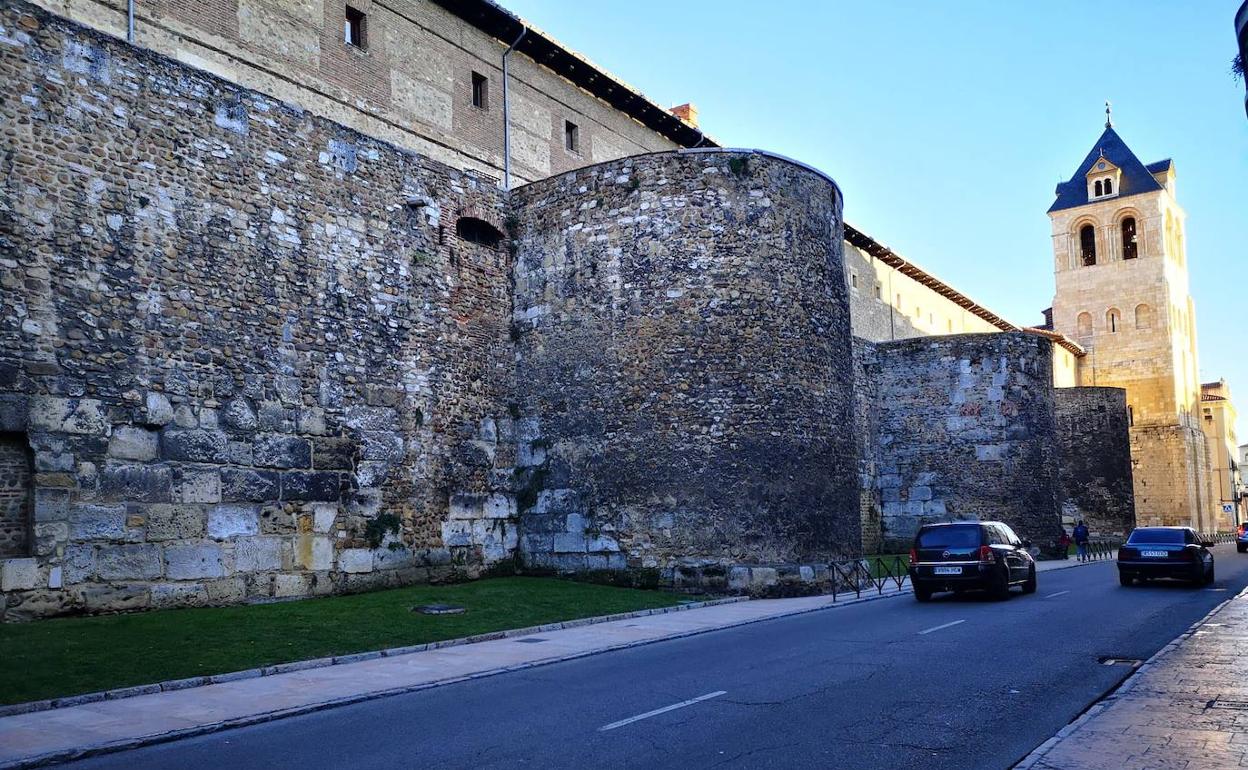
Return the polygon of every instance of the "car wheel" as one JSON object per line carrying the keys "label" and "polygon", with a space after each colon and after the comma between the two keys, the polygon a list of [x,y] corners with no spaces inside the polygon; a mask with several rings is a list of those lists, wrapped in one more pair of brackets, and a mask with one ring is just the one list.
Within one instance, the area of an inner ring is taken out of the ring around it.
{"label": "car wheel", "polygon": [[993,578],[990,590],[992,597],[997,600],[1006,600],[1009,596],[1010,585],[1006,568],[1003,566]]}
{"label": "car wheel", "polygon": [[1120,572],[1119,576],[1120,580],[1120,584],[1125,587],[1129,587],[1133,585],[1135,581],[1134,578],[1124,573]]}
{"label": "car wheel", "polygon": [[932,589],[914,582],[913,587],[914,596],[918,602],[928,602],[931,600],[933,593]]}
{"label": "car wheel", "polygon": [[1022,586],[1023,594],[1032,594],[1036,592],[1037,588],[1037,579],[1035,566],[1034,564],[1030,566],[1028,577]]}
{"label": "car wheel", "polygon": [[1215,567],[1213,563],[1210,563],[1204,577],[1203,582],[1206,586],[1215,582]]}
{"label": "car wheel", "polygon": [[1248,552],[1248,545],[1242,544],[1237,544],[1237,552],[1242,553]]}

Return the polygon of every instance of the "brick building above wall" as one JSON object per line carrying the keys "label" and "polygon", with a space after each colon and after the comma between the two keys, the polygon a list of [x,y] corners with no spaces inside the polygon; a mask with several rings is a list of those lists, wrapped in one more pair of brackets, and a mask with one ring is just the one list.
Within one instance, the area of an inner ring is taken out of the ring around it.
{"label": "brick building above wall", "polygon": [[[355,129],[415,151],[455,168],[470,168],[501,179],[504,167],[502,54],[525,32],[509,61],[512,171],[518,181],[532,181],[593,163],[649,151],[713,144],[694,124],[651,102],[637,91],[496,4],[480,0],[182,0],[136,0],[134,43],[249,88],[254,88]],[[126,0],[34,0],[47,9],[117,37],[127,36]],[[567,125],[575,126],[576,143],[568,144]]]}

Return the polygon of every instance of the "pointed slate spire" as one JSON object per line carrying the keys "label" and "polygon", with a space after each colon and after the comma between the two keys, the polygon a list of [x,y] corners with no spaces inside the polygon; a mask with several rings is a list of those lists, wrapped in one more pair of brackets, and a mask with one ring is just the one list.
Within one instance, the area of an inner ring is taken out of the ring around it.
{"label": "pointed slate spire", "polygon": [[1106,120],[1103,132],[1076,171],[1069,180],[1058,185],[1056,191],[1057,199],[1049,209],[1049,213],[1088,204],[1088,196],[1086,176],[1096,162],[1102,158],[1121,168],[1118,198],[1163,189],[1149,170],[1127,146],[1112,127],[1110,102],[1106,102]]}

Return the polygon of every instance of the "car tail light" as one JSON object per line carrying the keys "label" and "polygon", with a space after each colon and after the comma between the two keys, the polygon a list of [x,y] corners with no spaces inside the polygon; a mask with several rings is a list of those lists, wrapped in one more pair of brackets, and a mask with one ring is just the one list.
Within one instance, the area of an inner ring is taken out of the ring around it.
{"label": "car tail light", "polygon": [[985,563],[991,563],[995,561],[994,553],[991,547],[987,545],[982,545],[979,551],[979,561]]}
{"label": "car tail light", "polygon": [[1125,559],[1129,560],[1137,557],[1136,549],[1130,548],[1124,546],[1119,548],[1118,557],[1121,560]]}
{"label": "car tail light", "polygon": [[909,561],[911,565],[917,564],[919,559],[918,558],[917,549],[911,548],[909,556]]}

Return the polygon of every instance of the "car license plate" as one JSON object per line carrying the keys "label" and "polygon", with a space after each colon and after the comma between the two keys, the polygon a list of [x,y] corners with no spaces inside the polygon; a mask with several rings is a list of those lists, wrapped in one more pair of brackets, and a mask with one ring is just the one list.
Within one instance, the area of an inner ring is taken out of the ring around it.
{"label": "car license plate", "polygon": [[1146,558],[1165,558],[1168,556],[1168,552],[1164,551],[1150,551],[1146,550],[1141,552],[1141,555]]}
{"label": "car license plate", "polygon": [[938,567],[940,566],[934,568],[934,574],[941,575],[958,575],[962,574],[962,567]]}

